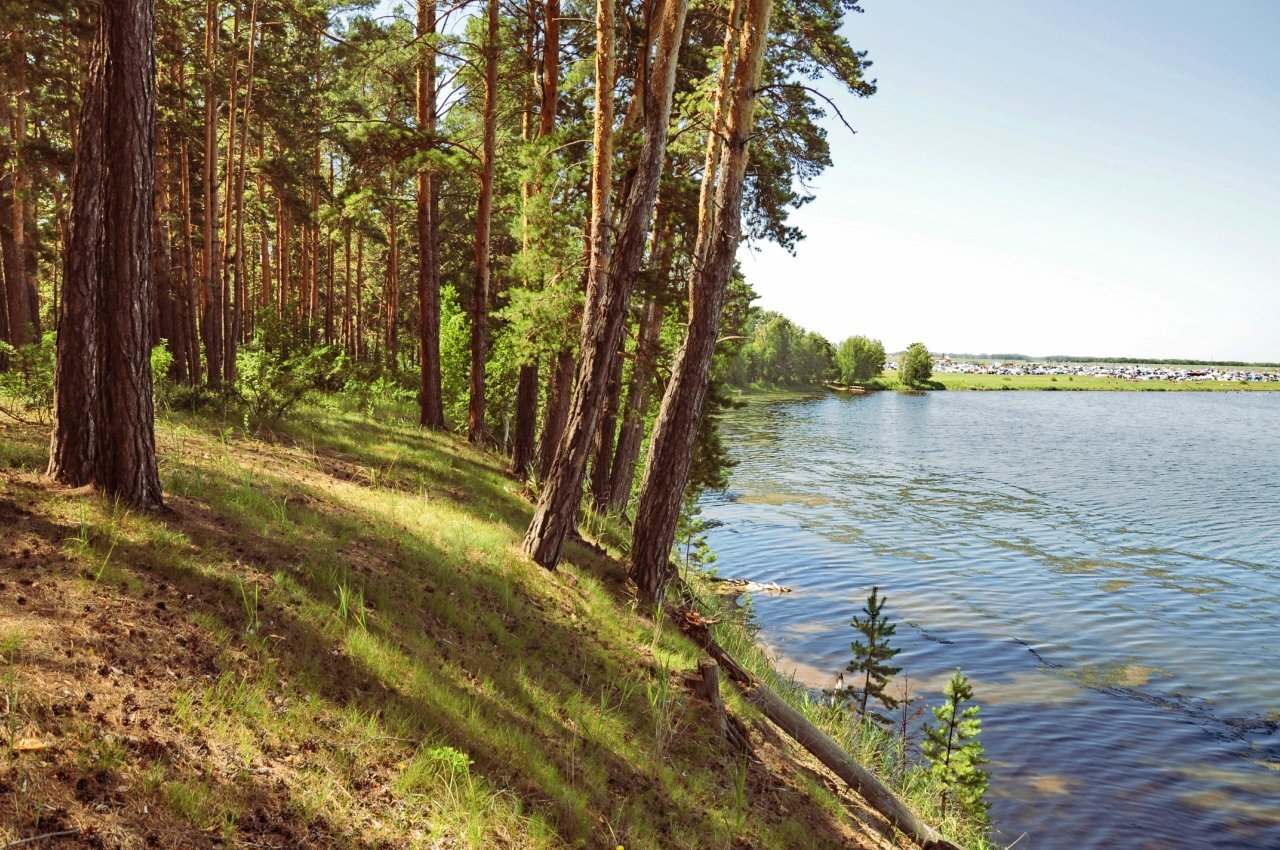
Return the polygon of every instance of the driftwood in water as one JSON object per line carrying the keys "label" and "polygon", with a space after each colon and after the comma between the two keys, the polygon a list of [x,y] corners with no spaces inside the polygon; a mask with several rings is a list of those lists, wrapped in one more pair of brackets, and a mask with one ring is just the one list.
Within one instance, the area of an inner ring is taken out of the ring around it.
{"label": "driftwood in water", "polygon": [[739,664],[713,639],[700,616],[691,612],[684,617],[690,632],[738,686],[746,700],[856,791],[873,809],[926,850],[962,850],[923,822],[877,778],[847,755],[836,743]]}
{"label": "driftwood in water", "polygon": [[762,583],[744,579],[711,577],[710,580],[717,592],[735,595],[747,592],[763,592],[781,594],[791,593],[792,589],[772,581]]}

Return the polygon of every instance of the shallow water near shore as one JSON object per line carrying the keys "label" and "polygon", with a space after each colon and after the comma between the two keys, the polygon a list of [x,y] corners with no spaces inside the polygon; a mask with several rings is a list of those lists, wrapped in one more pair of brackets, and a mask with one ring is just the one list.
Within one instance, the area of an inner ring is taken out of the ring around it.
{"label": "shallow water near shore", "polygon": [[898,625],[899,658],[917,693],[936,705],[949,672],[960,666],[974,681],[992,775],[991,795],[997,840],[1033,850],[1104,848],[1280,848],[1280,394],[1029,393],[935,393],[915,397],[892,393],[755,401],[725,417],[725,440],[736,463],[728,492],[706,496],[703,516],[719,524],[708,535],[721,575],[788,584],[794,593],[754,598],[756,616],[782,667],[813,687],[830,686],[849,658],[850,620],[875,584],[888,596],[886,611]]}

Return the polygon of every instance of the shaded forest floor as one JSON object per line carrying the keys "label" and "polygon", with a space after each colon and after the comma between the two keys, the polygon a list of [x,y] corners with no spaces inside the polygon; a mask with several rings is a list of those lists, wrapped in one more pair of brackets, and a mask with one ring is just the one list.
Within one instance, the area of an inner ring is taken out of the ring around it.
{"label": "shaded forest floor", "polygon": [[158,438],[168,514],[133,515],[90,491],[57,488],[39,475],[47,460],[47,429],[0,425],[0,843],[70,829],[72,836],[44,839],[36,847],[487,848],[815,848],[896,846],[884,825],[735,699],[729,704],[746,719],[763,762],[747,764],[717,735],[708,705],[691,692],[698,651],[676,629],[636,613],[620,562],[587,546],[570,545],[562,569],[548,573],[522,558],[517,548],[532,508],[494,459],[446,435],[424,433],[396,416],[368,416],[310,407],[286,425],[249,432],[233,421],[173,414],[160,418]]}

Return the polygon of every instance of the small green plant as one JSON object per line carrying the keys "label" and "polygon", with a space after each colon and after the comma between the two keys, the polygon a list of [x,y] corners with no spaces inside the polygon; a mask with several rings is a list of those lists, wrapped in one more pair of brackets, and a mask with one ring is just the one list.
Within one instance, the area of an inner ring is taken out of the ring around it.
{"label": "small green plant", "polygon": [[162,340],[151,349],[150,362],[152,375],[153,397],[155,406],[160,409],[169,409],[172,399],[172,393],[175,387],[175,383],[172,377],[172,370],[174,359],[168,347],[167,340]]}
{"label": "small green plant", "polygon": [[257,633],[260,627],[259,610],[259,603],[260,589],[257,583],[247,583],[239,580],[238,587],[243,609],[246,614],[246,621],[245,632],[252,635]]}
{"label": "small green plant", "polygon": [[0,405],[0,413],[7,414],[11,418],[24,423],[47,424],[50,420],[50,413],[52,409],[56,343],[56,333],[48,332],[43,335],[39,341],[15,348],[7,343],[0,341],[0,355],[6,355],[9,360],[9,371],[0,372],[0,400],[11,400],[14,404]]}
{"label": "small green plant", "polygon": [[746,805],[746,786],[749,765],[745,757],[737,766],[733,775],[733,828],[734,832],[740,831],[745,823]]}
{"label": "small green plant", "polygon": [[654,727],[654,739],[655,747],[659,753],[663,753],[674,736],[675,730],[673,725],[675,704],[670,688],[670,669],[664,662],[650,676],[646,684],[646,694]]}
{"label": "small green plant", "polygon": [[900,650],[890,646],[889,640],[896,632],[896,628],[882,612],[886,598],[879,595],[878,588],[874,586],[862,610],[863,617],[854,616],[850,625],[862,636],[851,643],[852,658],[845,670],[853,676],[853,683],[834,692],[838,700],[851,702],[860,719],[871,719],[885,726],[892,724],[889,717],[869,707],[873,697],[890,713],[898,707],[899,700],[887,691],[888,680],[902,669],[889,664]]}
{"label": "small green plant", "polygon": [[352,619],[361,630],[367,630],[366,614],[363,588],[353,587],[344,581],[338,583],[335,590],[338,600],[338,611],[339,619],[344,623]]}
{"label": "small green plant", "polygon": [[989,778],[982,766],[987,763],[980,740],[981,722],[977,716],[980,708],[973,700],[972,686],[958,668],[944,689],[945,702],[933,710],[938,725],[926,725],[922,750],[929,764],[928,772],[940,785],[940,809],[945,818],[949,804],[960,814],[979,824],[986,824],[988,807],[985,797]]}

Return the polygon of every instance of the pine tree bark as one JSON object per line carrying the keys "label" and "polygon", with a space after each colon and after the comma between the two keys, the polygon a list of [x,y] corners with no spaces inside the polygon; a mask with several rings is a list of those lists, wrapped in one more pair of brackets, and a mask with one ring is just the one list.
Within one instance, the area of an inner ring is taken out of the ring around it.
{"label": "pine tree bark", "polygon": [[[198,327],[200,293],[194,270],[193,230],[190,189],[190,155],[189,146],[185,133],[179,139],[179,172],[178,176],[181,210],[181,235],[180,246],[184,283],[186,330],[188,375],[191,386],[199,386],[203,375]],[[178,70],[179,88],[185,101],[185,65],[180,62]]]}
{"label": "pine tree bark", "polygon": [[651,298],[645,305],[639,326],[637,343],[623,416],[611,469],[609,497],[606,510],[616,513],[624,512],[629,500],[644,434],[644,418],[647,414],[654,381],[663,308],[660,302]]}
{"label": "pine tree bark", "polygon": [[[7,291],[5,281],[3,260],[0,260],[0,342],[11,343],[9,330],[8,315]],[[4,350],[0,350],[0,373],[8,372],[10,366],[8,355]]]}
{"label": "pine tree bark", "polygon": [[[416,220],[419,251],[418,263],[419,339],[420,354],[419,419],[422,428],[445,429],[441,375],[440,340],[440,304],[438,178],[431,168],[422,168],[417,175]],[[436,130],[437,88],[435,43],[423,44],[423,40],[435,35],[436,24],[436,0],[418,0],[417,19],[417,35],[420,41],[416,73],[415,109],[417,126],[422,133],[433,136]]]}
{"label": "pine tree bark", "polygon": [[475,271],[471,309],[471,357],[468,417],[468,441],[476,445],[490,440],[485,418],[487,339],[487,322],[490,276],[491,226],[495,171],[497,110],[497,75],[499,56],[499,8],[497,0],[487,0],[487,32],[485,44],[485,83],[483,113],[483,137],[475,245]]}
{"label": "pine tree bark", "polygon": [[222,386],[223,366],[223,315],[221,301],[221,272],[217,219],[219,210],[217,173],[218,153],[218,115],[215,64],[220,23],[218,0],[208,0],[206,6],[204,60],[206,65],[204,87],[204,156],[202,178],[203,200],[202,307],[202,335],[205,347],[206,375],[209,387],[216,390]]}
{"label": "pine tree bark", "polygon": [[387,215],[389,244],[387,259],[387,291],[385,301],[385,347],[386,363],[389,368],[395,368],[398,358],[398,326],[399,302],[398,233],[396,209],[394,201],[389,206]]}
{"label": "pine tree bark", "polygon": [[54,419],[48,475],[58,482],[77,488],[95,482],[95,458],[99,440],[100,417],[98,407],[99,375],[98,305],[102,277],[103,190],[105,162],[109,7],[104,3],[93,41],[77,132],[76,162],[72,180],[72,210],[57,336],[55,370]]}
{"label": "pine tree bark", "polygon": [[8,308],[9,338],[14,346],[26,345],[37,340],[37,328],[31,317],[36,314],[26,270],[26,254],[23,236],[24,227],[21,153],[16,138],[11,139],[9,133],[16,125],[9,89],[13,84],[5,79],[0,85],[0,262],[3,266]]}
{"label": "pine tree bark", "polygon": [[[746,0],[746,11],[736,53],[718,178],[709,173],[703,178],[717,181],[714,206],[719,212],[716,222],[705,231],[700,226],[690,280],[689,331],[677,358],[652,435],[634,528],[630,574],[642,599],[656,605],[661,602],[670,573],[670,556],[697,435],[702,419],[719,324],[735,253],[740,239],[742,197],[759,82],[769,26],[771,0]],[[714,126],[708,144],[716,144]]]}
{"label": "pine tree bark", "polygon": [[568,417],[569,404],[575,368],[575,359],[572,349],[561,349],[549,365],[547,399],[538,451],[538,477],[542,482],[547,479],[555,458],[556,449],[563,434]]}
{"label": "pine tree bark", "polygon": [[[593,254],[581,338],[581,353],[568,422],[523,546],[525,553],[542,566],[554,568],[577,513],[588,452],[626,322],[627,308],[654,210],[669,127],[676,66],[688,4],[687,0],[670,0],[664,6],[655,57],[645,94],[645,132],[637,167],[624,208],[615,252],[610,257],[608,239],[608,197],[611,186],[611,167],[601,162],[601,85],[597,80],[597,167],[593,167],[593,194],[604,198],[600,205],[593,197]],[[606,134],[612,131],[612,11],[609,7],[608,105]],[[605,134],[604,145],[611,145],[611,137]]]}
{"label": "pine tree bark", "polygon": [[600,513],[608,510],[611,466],[617,429],[617,418],[621,400],[623,361],[620,351],[615,357],[606,388],[603,408],[595,435],[590,482],[590,492],[593,508]]}
{"label": "pine tree bark", "polygon": [[101,8],[90,75],[83,106],[74,187],[71,253],[57,351],[54,434],[50,474],[68,484],[92,484],[136,510],[160,510],[163,504],[156,460],[149,350],[154,186],[155,86],[154,73],[154,0],[106,0]]}

